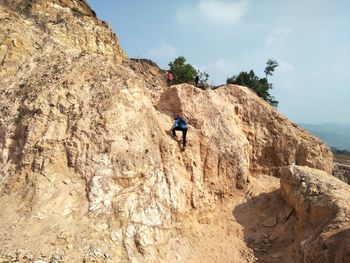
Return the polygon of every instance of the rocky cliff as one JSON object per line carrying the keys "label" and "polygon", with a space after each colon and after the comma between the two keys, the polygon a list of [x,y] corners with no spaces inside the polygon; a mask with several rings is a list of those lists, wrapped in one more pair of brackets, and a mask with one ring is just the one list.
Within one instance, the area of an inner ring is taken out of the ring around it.
{"label": "rocky cliff", "polygon": [[[129,61],[119,45],[117,38],[106,23],[99,21],[85,1],[52,0],[48,1],[20,1],[0,0],[0,26],[1,30],[0,49],[0,98],[1,102],[0,123],[0,207],[0,255],[6,260],[19,259],[29,261],[146,262],[225,262],[226,255],[235,255],[231,262],[254,262],[264,253],[244,240],[245,234],[239,218],[250,209],[232,215],[235,206],[242,205],[253,197],[279,188],[278,180],[273,176],[283,176],[284,167],[295,164],[320,169],[328,173],[332,172],[332,154],[321,141],[289,121],[245,87],[230,85],[214,90],[201,90],[186,84],[166,88],[161,69],[144,61]],[[181,114],[189,121],[188,145],[185,151],[181,151],[180,142],[171,138],[169,132],[174,114]],[[215,236],[218,242],[207,245]],[[282,208],[289,205],[279,201]]]}
{"label": "rocky cliff", "polygon": [[16,73],[19,67],[30,58],[38,54],[44,54],[47,49],[54,49],[56,45],[60,45],[63,50],[65,45],[81,51],[92,52],[114,58],[117,60],[123,60],[126,56],[118,44],[118,40],[115,34],[107,23],[97,19],[95,14],[84,0],[71,1],[67,0],[1,0],[1,16],[0,63],[3,67],[2,72]]}
{"label": "rocky cliff", "polygon": [[339,163],[334,163],[334,166],[333,175],[343,181],[348,184],[350,184],[350,165],[347,165]]}
{"label": "rocky cliff", "polygon": [[350,184],[350,156],[346,155],[335,155],[334,158],[334,164],[333,175],[343,181],[348,184]]}
{"label": "rocky cliff", "polygon": [[296,262],[350,262],[350,256],[349,252],[350,246],[350,210],[349,206],[350,198],[349,193],[350,187],[339,180],[335,178],[330,178],[328,174],[318,170],[311,169],[307,167],[294,167],[296,166],[285,169],[281,184],[283,195],[288,204],[295,208],[297,219],[293,228],[295,235],[295,243],[294,247],[295,253],[294,257]]}

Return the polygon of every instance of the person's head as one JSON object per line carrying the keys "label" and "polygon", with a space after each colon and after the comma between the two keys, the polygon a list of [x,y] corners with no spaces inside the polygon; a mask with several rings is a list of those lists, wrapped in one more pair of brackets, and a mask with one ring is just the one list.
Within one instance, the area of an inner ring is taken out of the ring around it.
{"label": "person's head", "polygon": [[174,120],[180,118],[180,114],[176,113],[174,115]]}

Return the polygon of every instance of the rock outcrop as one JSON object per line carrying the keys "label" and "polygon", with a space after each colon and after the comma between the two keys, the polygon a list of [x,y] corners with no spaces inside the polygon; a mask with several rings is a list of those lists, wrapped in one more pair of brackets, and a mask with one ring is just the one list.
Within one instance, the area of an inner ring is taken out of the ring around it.
{"label": "rock outcrop", "polygon": [[346,155],[335,155],[334,158],[334,164],[333,175],[343,181],[348,184],[350,184],[350,156]]}
{"label": "rock outcrop", "polygon": [[333,176],[334,176],[348,184],[350,184],[350,165],[343,164],[339,163],[334,163],[334,165]]}
{"label": "rock outcrop", "polygon": [[[183,235],[185,228],[182,223],[193,217],[204,225],[211,220],[203,216],[204,211],[215,212],[223,200],[254,192],[250,183],[262,174],[281,176],[286,165],[305,165],[331,173],[332,167],[332,153],[320,140],[291,123],[247,88],[231,85],[214,90],[201,90],[186,84],[166,88],[161,70],[142,61],[129,61],[121,49],[115,36],[106,24],[98,20],[85,1],[50,0],[24,1],[0,0],[0,25],[3,32],[0,41],[0,97],[1,103],[0,126],[0,255],[9,260],[19,257],[31,260],[66,261],[161,262],[162,248],[167,245],[171,237]],[[181,151],[179,142],[169,136],[174,114],[181,114],[189,121],[188,145],[185,151]],[[254,254],[240,241],[242,262],[252,262]]]}
{"label": "rock outcrop", "polygon": [[116,60],[126,60],[126,55],[120,47],[116,35],[112,31],[109,25],[105,22],[98,20],[94,12],[84,0],[73,1],[65,0],[0,0],[0,21],[1,27],[0,50],[0,65],[2,65],[2,71],[15,74],[20,66],[30,58],[40,53],[45,53],[45,49],[54,49],[55,45],[51,42],[62,46],[67,45],[81,51],[98,53],[107,56],[112,57]]}
{"label": "rock outcrop", "polygon": [[317,170],[306,167],[291,166],[285,169],[281,181],[281,187],[284,198],[295,210],[297,215],[297,221],[294,227],[295,245],[295,262],[350,262],[350,257],[349,253],[350,245],[350,197],[349,195],[350,187],[339,180],[322,171]]}
{"label": "rock outcrop", "polygon": [[303,165],[324,170],[331,174],[333,167],[332,162],[333,156],[327,147],[317,138],[313,136],[308,132],[299,128],[296,124],[292,123],[276,111],[276,110],[250,90],[246,88],[239,88],[228,85],[217,90],[218,94],[227,102],[235,107],[235,113],[241,121],[240,127],[248,140],[250,145],[250,171],[255,172],[273,174],[278,176],[282,167],[287,166],[290,164]]}

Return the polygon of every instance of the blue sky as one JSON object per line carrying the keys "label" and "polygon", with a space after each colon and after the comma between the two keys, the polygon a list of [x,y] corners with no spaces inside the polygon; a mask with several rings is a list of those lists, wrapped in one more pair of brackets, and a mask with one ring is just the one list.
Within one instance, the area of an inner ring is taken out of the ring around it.
{"label": "blue sky", "polygon": [[87,0],[100,19],[107,21],[112,27],[117,36],[122,47],[130,57],[150,58],[161,67],[166,69],[169,62],[182,54],[190,64],[203,71],[207,71],[210,76],[209,82],[213,84],[225,83],[227,77],[237,74],[241,71],[253,69],[257,75],[262,76],[266,61],[270,58],[276,59],[280,65],[270,79],[274,86],[272,93],[279,101],[279,111],[293,121],[313,124],[329,122],[340,123],[350,123],[350,1],[346,0],[207,0],[179,0],[175,1],[153,0]]}

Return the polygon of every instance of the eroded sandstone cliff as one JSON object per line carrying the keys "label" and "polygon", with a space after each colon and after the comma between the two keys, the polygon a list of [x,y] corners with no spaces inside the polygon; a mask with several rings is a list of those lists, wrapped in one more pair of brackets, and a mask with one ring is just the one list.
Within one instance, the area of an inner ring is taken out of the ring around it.
{"label": "eroded sandstone cliff", "polygon": [[[332,154],[320,140],[294,125],[245,87],[230,85],[214,90],[201,90],[186,84],[166,88],[161,71],[141,61],[129,61],[119,45],[116,37],[105,23],[98,20],[85,1],[11,1],[1,0],[0,5],[0,26],[1,30],[0,49],[0,98],[1,102],[0,123],[0,232],[0,255],[5,259],[61,261],[140,262],[225,262],[225,253],[235,255],[231,262],[255,262],[261,253],[246,242],[243,228],[232,217],[240,218],[244,212],[232,215],[233,205],[241,205],[253,196],[278,189],[278,180],[268,175],[282,176],[287,165],[303,165],[332,172]],[[180,151],[180,142],[172,139],[169,133],[174,114],[182,114],[189,122],[188,145],[185,151]],[[205,249],[206,244],[199,245],[194,242],[202,236],[204,241],[217,236],[217,244],[210,244],[210,249],[223,252],[212,253],[208,250],[191,256],[191,248]],[[226,234],[232,245],[217,234]],[[180,243],[186,244],[181,254],[178,250]]]}
{"label": "eroded sandstone cliff", "polygon": [[350,156],[346,155],[335,155],[334,158],[334,164],[333,175],[343,181],[348,184],[350,184]]}
{"label": "eroded sandstone cliff", "polygon": [[119,60],[124,60],[126,56],[118,44],[118,40],[115,34],[107,23],[97,19],[95,14],[84,0],[71,1],[67,0],[0,0],[1,10],[0,15],[1,25],[0,54],[0,63],[2,66],[2,72],[15,73],[22,64],[35,55],[45,53],[45,49],[55,49],[52,41],[63,48],[67,46],[74,48],[77,50],[98,53]]}
{"label": "eroded sandstone cliff", "polygon": [[295,208],[297,216],[297,220],[293,228],[295,234],[294,257],[296,262],[350,262],[350,256],[349,252],[350,246],[350,195],[349,197],[350,186],[322,171],[317,170],[306,167],[301,167],[293,166],[284,170],[281,186],[284,198],[288,204]]}

